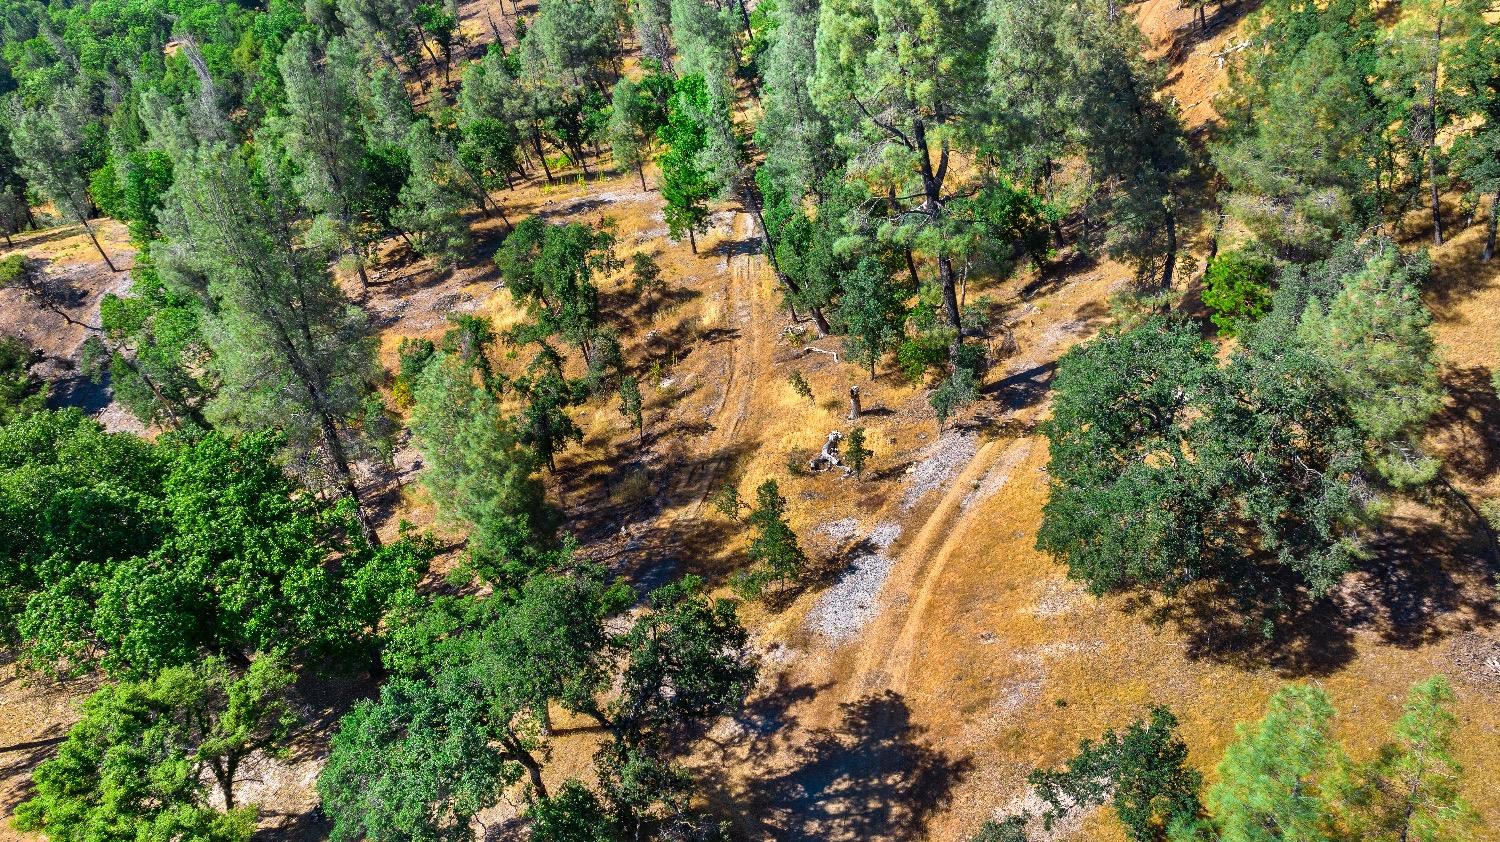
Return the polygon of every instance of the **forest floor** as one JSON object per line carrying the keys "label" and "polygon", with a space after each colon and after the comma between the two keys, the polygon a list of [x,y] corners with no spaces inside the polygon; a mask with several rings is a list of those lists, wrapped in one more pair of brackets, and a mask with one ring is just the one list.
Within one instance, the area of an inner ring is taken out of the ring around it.
{"label": "forest floor", "polygon": [[[558,185],[531,182],[495,195],[513,221],[529,215],[615,226],[618,257],[645,250],[660,262],[668,286],[658,302],[639,302],[622,273],[603,285],[603,309],[621,330],[627,359],[642,370],[648,422],[641,447],[611,398],[578,410],[585,441],[565,453],[548,485],[589,554],[645,589],[691,571],[719,589],[744,562],[742,528],[704,505],[708,493],[731,481],[746,495],[764,478],[776,477],[790,502],[790,520],[823,574],[776,605],[741,609],[762,658],[762,680],[743,716],[719,725],[691,764],[712,801],[746,838],[761,840],[962,840],[988,818],[1032,804],[1024,779],[1033,767],[1065,761],[1080,739],[1124,726],[1158,702],[1175,709],[1193,761],[1208,777],[1238,723],[1259,718],[1270,693],[1291,679],[1319,683],[1339,708],[1338,735],[1360,756],[1383,740],[1409,685],[1439,671],[1455,680],[1469,795],[1500,840],[1500,645],[1493,558],[1477,521],[1449,493],[1399,506],[1343,588],[1271,642],[1235,634],[1226,607],[1210,593],[1160,600],[1091,597],[1034,545],[1048,484],[1046,440],[1034,428],[1048,413],[1048,386],[1059,356],[1109,323],[1109,298],[1130,281],[1128,268],[1064,255],[1042,275],[1028,270],[1002,283],[973,281],[966,294],[1004,303],[1009,333],[977,404],[940,432],[922,386],[842,362],[839,340],[798,338],[811,327],[792,323],[761,254],[752,217],[732,204],[718,209],[696,253],[668,239],[658,192],[641,190],[634,173],[604,173],[586,182],[573,171]],[[1500,494],[1500,404],[1489,378],[1500,357],[1500,262],[1478,263],[1482,231],[1474,224],[1434,251],[1435,280],[1427,292],[1451,397],[1430,431],[1454,486],[1477,500]],[[382,336],[382,360],[393,369],[402,337],[441,335],[449,312],[483,313],[502,328],[520,318],[489,259],[504,234],[502,221],[476,218],[477,258],[446,276],[394,253],[376,273],[366,304]],[[266,807],[265,839],[318,838],[322,826],[312,788],[331,724],[352,700],[374,691],[367,679],[303,682],[307,728],[290,760],[258,763],[242,797]],[[60,739],[90,683],[55,684],[19,677],[0,667],[0,814],[24,796],[30,772]],[[1200,37],[1176,0],[1151,0],[1133,8],[1148,39],[1169,64],[1168,89],[1194,128],[1213,118],[1210,99],[1223,74],[1219,60],[1249,4],[1220,10]],[[57,229],[17,240],[19,247],[70,274],[83,315],[127,277],[105,272],[76,230]],[[831,472],[794,475],[787,462],[811,456],[833,429],[848,433],[847,392],[859,385],[874,459],[862,481]],[[83,337],[0,290],[0,331],[18,331],[46,352],[61,383]],[[392,535],[401,520],[432,526],[433,509],[413,477],[420,462],[408,446],[398,458],[399,478],[371,473],[371,490],[385,490],[383,531]],[[596,733],[561,717],[549,780],[586,773]],[[1121,840],[1119,827],[1099,810],[1053,830],[1052,839]],[[500,0],[464,3],[464,30],[487,41],[490,17],[509,33]],[[96,394],[82,403],[113,428],[127,428],[128,416]],[[508,804],[483,816],[489,838],[505,838],[515,807]],[[1199,276],[1210,232],[1202,223],[1190,243]],[[799,397],[786,378],[795,370],[810,384],[815,400]],[[111,225],[108,246],[123,254],[123,234]]]}

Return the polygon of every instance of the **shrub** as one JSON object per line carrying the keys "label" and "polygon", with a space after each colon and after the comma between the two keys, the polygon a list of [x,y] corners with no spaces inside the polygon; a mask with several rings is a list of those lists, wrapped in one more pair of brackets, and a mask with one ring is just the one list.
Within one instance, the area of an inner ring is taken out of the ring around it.
{"label": "shrub", "polygon": [[1259,319],[1269,308],[1271,300],[1270,278],[1272,266],[1267,259],[1251,251],[1241,249],[1220,254],[1210,264],[1205,275],[1202,302],[1213,311],[1210,317],[1222,335],[1233,336],[1241,325]]}
{"label": "shrub", "polygon": [[792,388],[799,396],[811,401],[815,398],[809,385],[801,373],[797,371],[792,371],[788,376],[788,381]]}

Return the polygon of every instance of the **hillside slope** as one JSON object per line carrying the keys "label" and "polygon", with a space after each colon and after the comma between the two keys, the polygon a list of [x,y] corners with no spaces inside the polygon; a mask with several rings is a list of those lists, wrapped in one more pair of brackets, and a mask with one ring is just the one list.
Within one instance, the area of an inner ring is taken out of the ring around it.
{"label": "hillside slope", "polygon": [[[611,173],[587,182],[572,173],[555,187],[535,181],[496,195],[513,221],[537,213],[555,221],[614,222],[620,257],[644,250],[660,262],[668,288],[655,308],[636,302],[622,273],[604,287],[605,307],[623,331],[626,358],[660,365],[647,390],[647,432],[641,449],[613,400],[592,402],[579,413],[585,441],[564,454],[550,488],[590,555],[645,585],[693,571],[720,588],[743,563],[740,529],[704,504],[709,493],[732,481],[746,494],[768,476],[781,480],[795,529],[830,575],[783,606],[743,610],[762,656],[762,681],[744,717],[715,729],[712,750],[694,759],[695,772],[746,837],[765,840],[962,840],[987,818],[1031,804],[1024,780],[1031,768],[1066,760],[1079,740],[1127,723],[1155,702],[1176,710],[1195,765],[1210,771],[1240,721],[1258,718],[1270,693],[1288,679],[1318,682],[1340,710],[1337,733],[1356,752],[1378,744],[1411,683],[1439,671],[1455,678],[1471,799],[1500,835],[1500,760],[1492,749],[1500,730],[1500,651],[1490,558],[1470,513],[1444,498],[1400,508],[1375,543],[1375,552],[1322,615],[1307,617],[1275,644],[1227,638],[1208,599],[1161,603],[1090,596],[1034,545],[1047,488],[1047,445],[1034,426],[1048,411],[1048,385],[1059,356],[1109,323],[1109,298],[1130,276],[1123,266],[1075,261],[967,293],[1009,302],[1010,343],[973,408],[941,431],[921,389],[886,371],[873,378],[840,360],[840,341],[799,339],[759,249],[752,217],[736,206],[719,207],[696,254],[667,238],[658,192],[641,190],[633,173]],[[1492,326],[1500,309],[1500,264],[1480,265],[1476,226],[1435,252],[1436,281],[1428,293],[1451,395],[1431,434],[1446,451],[1456,485],[1477,497],[1500,493],[1500,442],[1487,426],[1500,404],[1489,381],[1500,351]],[[502,328],[520,318],[488,258],[502,233],[501,221],[474,218],[482,258],[442,277],[421,262],[393,262],[375,277],[369,307],[382,332],[382,358],[391,367],[401,338],[440,335],[450,312],[484,313]],[[265,838],[320,838],[312,786],[336,711],[372,687],[355,679],[303,685],[308,725],[291,760],[262,763],[243,797],[268,807]],[[1169,70],[1168,90],[1194,128],[1213,119],[1210,97],[1222,78],[1221,56],[1249,4],[1221,11],[1201,38],[1176,0],[1149,0],[1133,10]],[[0,804],[8,811],[23,795],[30,772],[75,716],[68,705],[93,687],[21,681],[7,665],[0,683]],[[866,478],[789,474],[788,463],[818,449],[831,430],[848,431],[846,392],[859,385],[875,457]],[[88,258],[81,235],[61,229],[18,238],[18,247],[68,273],[84,317],[122,280]],[[80,342],[10,291],[0,291],[4,326],[38,338],[62,377]],[[383,531],[393,534],[401,520],[431,525],[433,508],[417,484],[389,485]],[[560,742],[548,778],[583,772],[595,737],[582,729]],[[1053,839],[1122,840],[1117,824],[1096,813],[1054,831]],[[490,37],[488,19],[509,22],[478,0],[463,4],[464,29],[481,42]],[[417,458],[408,447],[397,459],[403,483],[415,474]],[[815,396],[809,403],[788,384],[789,372],[801,372]],[[1202,226],[1191,241],[1200,272],[1208,231]],[[130,423],[115,406],[101,416],[114,428]],[[498,831],[510,814],[501,809],[484,820]],[[84,403],[83,393],[64,389],[59,397]]]}

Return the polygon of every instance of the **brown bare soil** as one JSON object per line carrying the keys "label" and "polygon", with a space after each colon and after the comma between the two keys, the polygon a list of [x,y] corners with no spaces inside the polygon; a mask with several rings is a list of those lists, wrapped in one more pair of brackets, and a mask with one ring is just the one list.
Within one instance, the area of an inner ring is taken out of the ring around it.
{"label": "brown bare soil", "polygon": [[[1338,733],[1357,755],[1382,741],[1410,684],[1439,671],[1455,679],[1469,796],[1500,839],[1500,699],[1494,557],[1485,533],[1457,493],[1399,506],[1341,592],[1270,643],[1233,634],[1215,594],[1194,593],[1170,602],[1089,596],[1033,544],[1048,484],[1046,441],[1037,432],[1057,358],[1109,322],[1107,300],[1130,276],[1123,266],[1075,260],[999,283],[974,282],[966,293],[1007,303],[1005,319],[1014,340],[985,381],[984,400],[940,432],[922,386],[839,362],[837,338],[807,341],[812,326],[792,323],[761,255],[752,217],[732,204],[719,209],[696,254],[667,238],[658,193],[641,190],[634,173],[609,173],[586,183],[572,172],[561,185],[527,184],[495,195],[513,221],[528,215],[615,225],[620,258],[642,249],[658,259],[669,288],[655,305],[635,300],[623,272],[603,285],[605,308],[621,329],[627,359],[641,368],[647,401],[647,431],[642,448],[611,398],[580,409],[583,444],[566,452],[549,486],[588,553],[645,588],[690,571],[720,589],[744,562],[741,529],[703,504],[726,481],[748,494],[767,476],[780,480],[798,533],[827,575],[772,607],[746,606],[742,612],[762,654],[762,681],[743,716],[720,725],[691,765],[717,807],[746,838],[770,840],[962,840],[988,818],[1032,804],[1023,778],[1034,767],[1066,760],[1079,739],[1125,724],[1158,702],[1176,710],[1194,762],[1208,775],[1239,723],[1260,717],[1269,694],[1286,681],[1310,681],[1325,688],[1340,711]],[[1500,353],[1500,262],[1478,263],[1481,230],[1476,224],[1434,253],[1436,277],[1428,293],[1452,397],[1431,430],[1454,487],[1475,504],[1500,492],[1500,440],[1492,424],[1500,405],[1489,379]],[[401,337],[440,335],[449,312],[483,313],[503,329],[520,318],[488,259],[503,236],[503,222],[475,218],[480,256],[446,277],[393,251],[376,274],[366,304],[382,334],[382,360],[392,368]],[[305,684],[307,731],[290,761],[261,762],[253,796],[266,810],[265,839],[319,838],[313,783],[330,726],[342,709],[372,687],[353,679]],[[1149,0],[1134,9],[1148,38],[1169,65],[1169,88],[1194,128],[1212,119],[1211,97],[1223,75],[1218,60],[1251,2],[1213,13],[1201,38],[1177,0]],[[0,812],[24,797],[28,776],[76,715],[69,705],[89,690],[6,674],[0,681]],[[791,455],[815,452],[832,429],[848,433],[847,390],[859,385],[874,458],[862,481],[830,472],[794,476]],[[61,229],[32,236],[21,248],[76,270],[80,312],[97,314],[97,297],[119,282],[79,248],[77,232]],[[81,339],[14,298],[0,297],[0,330],[20,331],[54,358],[67,361]],[[384,531],[404,520],[431,525],[432,507],[418,485],[371,472],[369,484],[387,489]],[[549,780],[585,774],[597,734],[561,716]],[[1123,840],[1116,823],[1100,810],[1053,831],[1056,839]],[[465,3],[464,31],[488,41],[487,9],[509,37],[502,0]],[[503,838],[516,806],[506,803],[482,817],[488,838]],[[795,370],[812,386],[813,402],[798,396],[786,379]],[[415,475],[416,457],[408,448],[398,460],[404,481]]]}

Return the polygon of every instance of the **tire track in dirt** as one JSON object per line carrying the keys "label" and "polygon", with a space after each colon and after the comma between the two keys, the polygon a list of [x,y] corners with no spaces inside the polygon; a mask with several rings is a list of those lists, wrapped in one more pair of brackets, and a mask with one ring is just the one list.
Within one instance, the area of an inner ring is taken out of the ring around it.
{"label": "tire track in dirt", "polygon": [[[848,700],[852,701],[871,692],[888,689],[904,694],[910,658],[897,654],[911,649],[926,609],[948,559],[979,506],[963,510],[962,503],[969,489],[985,476],[1003,448],[1001,441],[985,442],[955,479],[949,483],[942,498],[926,519],[918,533],[899,555],[896,568],[906,570],[899,587],[911,596],[903,613],[888,611],[886,615],[897,630],[893,635],[873,630],[862,637],[869,641],[895,640],[893,645],[866,648],[862,653],[848,687]],[[888,581],[885,586],[890,594],[897,583]],[[898,663],[901,667],[899,674],[891,671]]]}
{"label": "tire track in dirt", "polygon": [[[896,568],[908,571],[901,581],[909,596],[902,614],[888,609],[895,635],[876,633],[866,636],[866,640],[895,640],[888,646],[863,651],[849,684],[848,700],[885,688],[905,695],[916,658],[919,633],[924,629],[928,609],[955,548],[961,545],[984,500],[975,500],[967,507],[964,502],[983,484],[987,495],[993,495],[1010,480],[1009,473],[1025,459],[1036,441],[1028,435],[1017,438],[985,442],[975,453],[963,470],[949,483],[941,500],[926,518],[914,539],[899,555]],[[1065,338],[1075,333],[1075,321],[1052,326],[1039,337],[1035,350],[1009,370],[1013,373],[1027,371],[1061,356]],[[1031,406],[1007,409],[998,420],[1002,423],[1033,419],[1046,410],[1046,398]],[[992,483],[984,482],[995,473],[1000,472]]]}
{"label": "tire track in dirt", "polygon": [[924,627],[929,604],[938,586],[955,547],[961,545],[967,530],[982,507],[982,500],[965,508],[963,503],[969,496],[968,489],[984,481],[994,472],[1002,472],[994,491],[1010,480],[1009,474],[1029,453],[1033,445],[1032,438],[1010,440],[991,457],[983,451],[999,446],[1002,442],[987,442],[968,468],[951,488],[940,505],[961,507],[957,518],[945,517],[941,523],[946,524],[952,519],[952,528],[941,530],[942,542],[937,554],[927,568],[896,641],[881,659],[882,671],[890,664],[888,686],[896,692],[905,694],[913,666],[916,662],[918,633]]}
{"label": "tire track in dirt", "polygon": [[[727,327],[736,332],[729,345],[721,397],[713,413],[714,427],[707,440],[708,458],[692,466],[679,486],[693,495],[692,505],[673,519],[696,518],[718,479],[728,466],[730,455],[724,451],[740,443],[740,433],[755,394],[765,339],[760,310],[764,304],[765,293],[757,280],[757,267],[751,253],[743,252],[730,257],[728,277],[724,289],[725,322]],[[750,214],[737,211],[730,226],[730,242],[754,236]]]}

